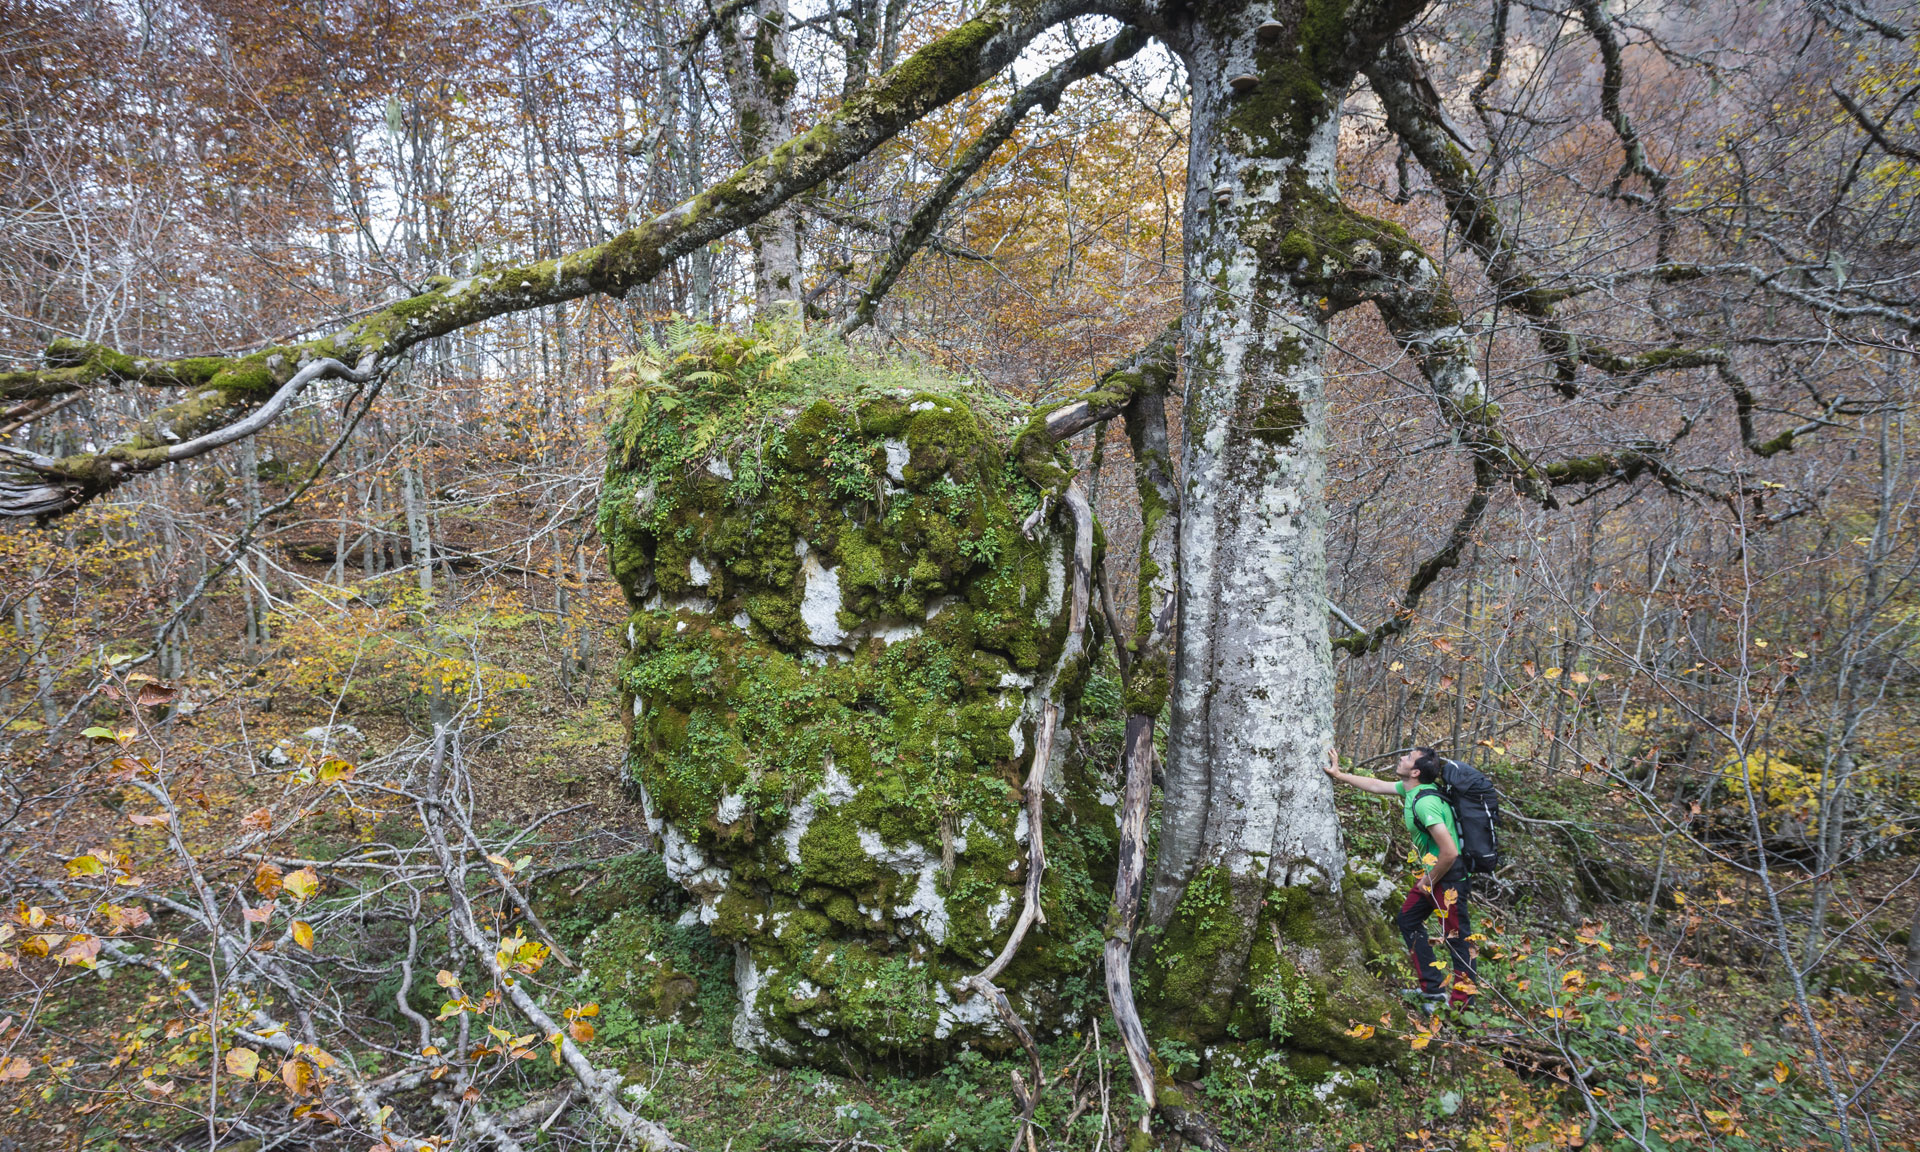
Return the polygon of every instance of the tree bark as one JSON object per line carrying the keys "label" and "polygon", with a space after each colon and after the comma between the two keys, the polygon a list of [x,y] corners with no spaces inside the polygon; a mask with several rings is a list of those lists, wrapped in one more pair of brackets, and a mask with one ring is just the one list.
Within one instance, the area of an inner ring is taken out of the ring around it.
{"label": "tree bark", "polygon": [[[788,59],[788,16],[786,0],[755,0],[720,33],[722,58],[734,105],[737,138],[743,156],[759,155],[785,142],[793,135],[792,100],[797,79]],[[783,205],[748,225],[745,230],[751,249],[758,311],[764,313],[799,300],[802,290],[798,216],[791,208]]]}
{"label": "tree bark", "polygon": [[[1333,675],[1326,613],[1323,353],[1329,315],[1315,251],[1340,224],[1334,169],[1340,103],[1355,70],[1405,13],[1331,8],[1245,6],[1210,6],[1203,23],[1169,29],[1166,37],[1183,58],[1193,85],[1186,232],[1184,461],[1180,523],[1179,634],[1160,846],[1148,916],[1163,932],[1151,958],[1151,985],[1167,1018],[1199,1039],[1220,1035],[1248,1008],[1246,984],[1264,979],[1307,980],[1327,1020],[1368,998],[1368,989],[1327,976],[1358,961],[1340,895],[1346,860],[1329,781],[1320,769],[1331,734]],[[1343,1048],[1324,1026],[1305,1042],[1324,1049]]]}

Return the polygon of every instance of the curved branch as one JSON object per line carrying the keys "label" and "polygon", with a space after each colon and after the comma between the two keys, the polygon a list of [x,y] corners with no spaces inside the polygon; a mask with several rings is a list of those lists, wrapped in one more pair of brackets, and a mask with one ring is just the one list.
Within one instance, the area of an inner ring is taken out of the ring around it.
{"label": "curved branch", "polygon": [[1331,646],[1352,656],[1363,655],[1380,647],[1386,640],[1403,632],[1412,623],[1421,598],[1442,572],[1457,566],[1461,555],[1481,520],[1491,500],[1496,473],[1484,460],[1476,458],[1474,468],[1474,488],[1445,544],[1416,569],[1398,606],[1387,620],[1367,631],[1356,629],[1348,635],[1334,639]]}
{"label": "curved branch", "polygon": [[1104,71],[1136,54],[1147,43],[1147,34],[1131,26],[1105,42],[1082,50],[1019,90],[1008,104],[953,164],[940,183],[915,210],[905,230],[867,284],[858,304],[836,327],[842,338],[871,322],[879,304],[916,253],[931,240],[943,214],[964,186],[1012,135],[1025,115],[1038,105],[1052,113],[1068,85]]}
{"label": "curved branch", "polygon": [[[1557,318],[1554,304],[1574,293],[1544,288],[1502,223],[1494,198],[1448,130],[1438,96],[1414,52],[1403,38],[1387,44],[1366,75],[1385,109],[1388,126],[1420,163],[1441,194],[1452,223],[1468,246],[1480,257],[1502,304],[1544,325],[1539,340],[1554,366],[1556,390],[1569,399],[1577,395],[1577,368],[1583,363],[1614,376],[1640,377],[1651,371],[1701,366],[1674,362],[1670,352],[1637,357],[1615,354],[1603,344],[1571,333]],[[1668,274],[1648,277],[1672,282],[1688,278],[1663,257],[1655,269],[1676,269]]]}
{"label": "curved branch", "polygon": [[[884,222],[867,217],[844,207],[821,199],[808,199],[800,202],[803,210],[848,229],[884,239],[890,244],[898,241],[901,225],[898,221]],[[927,240],[925,248],[958,259],[981,263],[990,262],[992,257],[986,253],[935,236]]]}
{"label": "curved branch", "polygon": [[[7,394],[30,395],[34,389],[72,390],[79,374],[89,381],[130,371],[140,379],[204,389],[157,415],[158,438],[140,433],[98,455],[108,459],[153,448],[162,443],[204,435],[268,400],[299,366],[313,360],[389,362],[414,345],[493,318],[600,294],[617,296],[648,282],[681,257],[752,222],[854,163],[918,119],[976,87],[1010,64],[1041,31],[1087,9],[1080,0],[999,0],[954,30],[936,39],[845,102],[811,130],[786,141],[685,202],[599,245],[551,260],[483,271],[457,280],[437,277],[431,290],[385,306],[340,331],[294,346],[269,348],[245,357],[208,357],[142,362],[100,348],[85,365],[52,362],[44,369],[6,375]],[[123,483],[134,471],[113,472],[91,456],[57,462],[60,471],[88,477],[57,500],[49,490],[0,501],[0,516],[59,515]]]}
{"label": "curved branch", "polygon": [[1634,124],[1625,112],[1621,102],[1625,71],[1621,44],[1611,22],[1602,11],[1599,0],[1578,0],[1577,6],[1585,24],[1600,53],[1603,68],[1601,92],[1602,112],[1620,141],[1624,152],[1623,162],[1611,185],[1610,193],[1618,198],[1627,174],[1639,175],[1648,186],[1656,217],[1655,241],[1657,260],[1668,261],[1675,230],[1668,196],[1669,178],[1651,162]]}
{"label": "curved branch", "polygon": [[[1491,147],[1495,144],[1491,109],[1486,98],[1487,94],[1500,79],[1505,66],[1507,32],[1510,13],[1510,0],[1496,0],[1489,37],[1489,54],[1486,66],[1470,92],[1469,97]],[[1500,160],[1496,146],[1493,164],[1497,173]]]}
{"label": "curved branch", "polygon": [[1476,460],[1509,479],[1518,492],[1550,508],[1556,503],[1528,456],[1507,438],[1499,423],[1501,407],[1490,399],[1475,360],[1475,349],[1445,278],[1424,251],[1399,226],[1362,214],[1333,197],[1302,202],[1313,209],[1279,247],[1281,258],[1296,258],[1295,277],[1319,291],[1334,311],[1372,302],[1395,341],[1411,357],[1428,384],[1441,416]]}

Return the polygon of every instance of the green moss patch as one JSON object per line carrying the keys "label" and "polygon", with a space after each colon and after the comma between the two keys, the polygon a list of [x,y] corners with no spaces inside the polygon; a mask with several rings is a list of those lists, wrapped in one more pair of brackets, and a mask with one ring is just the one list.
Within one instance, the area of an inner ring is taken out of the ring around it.
{"label": "green moss patch", "polygon": [[[1040,494],[1008,461],[1006,448],[1024,415],[992,394],[920,366],[854,362],[845,351],[766,327],[747,334],[684,327],[628,366],[632,388],[613,430],[599,525],[632,610],[620,680],[630,731],[627,771],[666,839],[668,868],[697,895],[710,932],[740,950],[744,1003],[734,1039],[778,1056],[836,1067],[878,1059],[893,1066],[935,1061],[962,1044],[1005,1045],[991,1011],[951,990],[996,953],[1019,910],[1027,856],[1019,786],[1035,736],[1033,693],[1045,687],[1066,639],[1065,546],[1055,535],[1029,540],[1019,530]],[[1092,971],[1106,899],[1093,875],[1110,876],[1114,821],[1102,780],[1071,764],[1050,800],[1045,916],[1003,982],[1031,1026],[1064,1028],[1098,991]],[[1079,666],[1050,688],[1070,708],[1083,688]]]}

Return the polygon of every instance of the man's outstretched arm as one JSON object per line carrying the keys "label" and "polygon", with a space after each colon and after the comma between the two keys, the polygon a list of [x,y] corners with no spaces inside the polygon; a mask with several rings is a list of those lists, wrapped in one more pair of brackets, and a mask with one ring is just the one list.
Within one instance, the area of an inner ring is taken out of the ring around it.
{"label": "man's outstretched arm", "polygon": [[1337,750],[1330,745],[1328,751],[1329,759],[1324,771],[1335,781],[1351,785],[1370,793],[1385,795],[1395,794],[1397,785],[1395,781],[1390,781],[1347,773],[1339,768]]}

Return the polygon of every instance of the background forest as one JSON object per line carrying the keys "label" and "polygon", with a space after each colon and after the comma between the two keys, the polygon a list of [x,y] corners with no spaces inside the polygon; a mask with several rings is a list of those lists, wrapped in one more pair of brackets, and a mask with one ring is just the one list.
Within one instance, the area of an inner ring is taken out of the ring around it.
{"label": "background forest", "polygon": [[[735,954],[668,871],[630,772],[623,657],[634,636],[600,510],[609,434],[640,397],[693,395],[696,384],[778,390],[847,377],[963,383],[1014,411],[1076,397],[1182,315],[1189,79],[1157,44],[1003,116],[1021,86],[1114,31],[1101,17],[1060,24],[997,79],[929,113],[834,176],[626,292],[503,313],[416,345],[375,383],[327,380],[255,434],[0,533],[0,1148],[179,1149],[383,1148],[1100,1149],[1908,1148],[1920,1126],[1920,586],[1915,184],[1920,177],[1920,9],[1890,0],[1455,2],[1430,6],[1406,32],[1446,132],[1536,276],[1521,301],[1481,257],[1477,232],[1363,79],[1345,99],[1336,155],[1344,195],[1432,253],[1482,351],[1477,369],[1512,441],[1571,460],[1544,504],[1486,481],[1379,312],[1340,311],[1327,346],[1327,575],[1336,660],[1334,743],[1365,773],[1424,743],[1486,770],[1502,787],[1508,865],[1475,895],[1481,996],[1473,1013],[1341,1020],[1346,1036],[1392,1049],[1364,1066],[1287,1045],[1308,1027],[1288,987],[1256,986],[1263,1038],[1216,1042],[1145,1010],[1160,1109],[1144,1110],[1102,984],[1097,930],[1063,996],[1072,1028],[928,1063],[864,1050],[793,1064],[737,1047]],[[423,292],[608,241],[816,122],[973,11],[943,0],[744,4],[0,0],[0,359],[0,441],[14,457],[89,454],[180,397],[170,386],[40,388],[65,340],[158,357],[239,355],[346,326]],[[1116,643],[1144,619],[1135,442],[1112,420],[1064,442],[1101,526],[1091,670],[1060,740],[1070,763],[1120,793],[1129,704]],[[1382,930],[1413,868],[1397,805],[1342,795],[1342,829]],[[883,1036],[905,983],[864,1009]],[[1396,944],[1372,963],[1388,986],[1406,977]]]}

